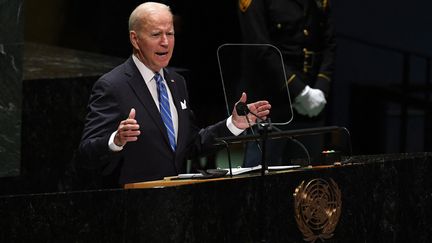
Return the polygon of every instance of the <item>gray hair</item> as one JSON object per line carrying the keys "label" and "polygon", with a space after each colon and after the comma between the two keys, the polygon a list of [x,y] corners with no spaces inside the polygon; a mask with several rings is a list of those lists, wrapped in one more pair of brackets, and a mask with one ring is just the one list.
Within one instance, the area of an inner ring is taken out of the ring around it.
{"label": "gray hair", "polygon": [[172,16],[172,13],[170,7],[164,4],[155,2],[145,2],[136,7],[132,12],[129,18],[128,27],[129,25],[129,31],[133,30],[137,30],[139,28],[140,22],[143,18],[148,16],[158,11],[159,10],[163,10],[168,11]]}

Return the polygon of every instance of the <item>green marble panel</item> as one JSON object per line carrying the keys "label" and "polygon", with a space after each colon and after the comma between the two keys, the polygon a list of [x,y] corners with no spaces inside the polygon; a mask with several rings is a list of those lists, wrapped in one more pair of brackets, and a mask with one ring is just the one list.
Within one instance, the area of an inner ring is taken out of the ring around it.
{"label": "green marble panel", "polygon": [[20,170],[21,126],[22,74],[22,68],[23,24],[22,10],[23,0],[0,0],[0,177],[19,175]]}

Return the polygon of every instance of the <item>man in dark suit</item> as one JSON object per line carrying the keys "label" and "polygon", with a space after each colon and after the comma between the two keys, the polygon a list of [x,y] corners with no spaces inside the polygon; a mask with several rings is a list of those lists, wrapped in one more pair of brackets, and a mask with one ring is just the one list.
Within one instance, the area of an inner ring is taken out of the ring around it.
{"label": "man in dark suit", "polygon": [[[267,78],[266,86],[277,90],[279,84],[271,83],[271,80],[284,80],[288,86],[294,113],[293,121],[282,129],[298,129],[316,127],[325,125],[325,108],[330,90],[334,68],[335,43],[333,27],[330,14],[330,0],[239,0],[239,8],[238,12],[243,42],[250,44],[269,44],[279,49],[283,57],[285,77]],[[292,159],[305,154],[301,147],[289,141],[274,140],[269,142],[268,151],[268,162],[276,164],[287,163]],[[266,60],[261,60],[259,68],[245,68],[247,79],[258,76],[264,70],[281,69],[278,65],[281,61],[279,55],[265,55]],[[319,156],[322,149],[321,137],[313,136],[300,138],[314,157]],[[261,157],[256,145],[251,143],[248,147],[245,160],[245,166],[253,166],[259,164]],[[270,99],[273,106],[272,116],[278,115],[278,104]],[[291,107],[285,107],[286,113],[290,113]],[[255,91],[250,88],[249,92],[252,97]]]}
{"label": "man in dark suit", "polygon": [[[190,157],[212,152],[219,148],[214,145],[214,138],[220,136],[230,136],[239,134],[249,126],[246,117],[238,115],[234,108],[232,115],[227,119],[201,130],[194,124],[193,114],[190,107],[185,80],[182,76],[167,67],[173,53],[174,43],[174,34],[173,17],[169,7],[163,4],[151,2],[147,2],[140,5],[131,13],[129,21],[129,34],[134,53],[128,60],[100,78],[95,84],[89,101],[88,112],[80,146],[80,152],[86,160],[92,162],[93,166],[102,168],[104,175],[118,174],[118,184],[122,184],[159,179],[185,172],[185,161]],[[269,114],[270,104],[266,101],[258,101],[247,105],[249,109],[264,119]],[[246,102],[247,98],[244,92],[238,102]],[[257,119],[252,115],[248,115],[248,119],[254,123]]]}

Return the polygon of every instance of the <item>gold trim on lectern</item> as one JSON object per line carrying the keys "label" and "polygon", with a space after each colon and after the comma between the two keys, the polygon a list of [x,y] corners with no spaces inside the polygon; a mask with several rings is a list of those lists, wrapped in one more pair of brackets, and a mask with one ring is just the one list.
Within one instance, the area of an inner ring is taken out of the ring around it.
{"label": "gold trim on lectern", "polygon": [[125,184],[124,187],[126,189],[150,188],[159,188],[175,186],[186,185],[201,183],[207,182],[224,180],[231,179],[230,177],[226,177],[207,179],[176,179],[176,176],[172,177],[168,177],[161,180],[149,181],[145,182],[133,183]]}

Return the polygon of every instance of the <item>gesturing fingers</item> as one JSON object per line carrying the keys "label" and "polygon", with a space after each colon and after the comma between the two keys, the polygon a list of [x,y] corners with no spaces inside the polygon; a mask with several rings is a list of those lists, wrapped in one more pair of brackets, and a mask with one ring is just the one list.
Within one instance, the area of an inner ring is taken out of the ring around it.
{"label": "gesturing fingers", "polygon": [[123,130],[125,131],[120,130],[119,134],[121,142],[122,140],[124,145],[126,142],[137,141],[138,137],[139,134],[140,136],[140,131],[138,130]]}
{"label": "gesturing fingers", "polygon": [[258,101],[250,105],[251,108],[250,109],[254,111],[255,114],[263,120],[264,120],[268,117],[265,117],[270,114],[271,105],[270,104],[268,101]]}
{"label": "gesturing fingers", "polygon": [[[135,119],[128,119],[126,120],[121,122],[118,131],[119,132],[121,137],[129,138],[138,136],[140,133],[139,129],[139,125],[136,121]],[[131,138],[134,140],[129,140],[128,138],[128,141],[136,141],[136,137],[135,139]]]}
{"label": "gesturing fingers", "polygon": [[121,121],[118,127],[114,142],[119,146],[123,146],[128,142],[137,141],[138,137],[140,134],[139,125],[135,119],[135,109],[132,108],[127,119]]}
{"label": "gesturing fingers", "polygon": [[135,119],[135,116],[136,112],[134,108],[133,107],[130,111],[128,118],[129,119]]}

